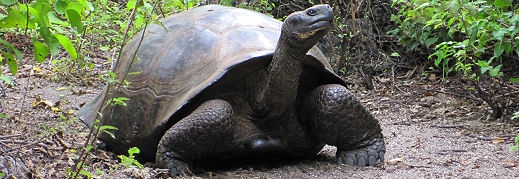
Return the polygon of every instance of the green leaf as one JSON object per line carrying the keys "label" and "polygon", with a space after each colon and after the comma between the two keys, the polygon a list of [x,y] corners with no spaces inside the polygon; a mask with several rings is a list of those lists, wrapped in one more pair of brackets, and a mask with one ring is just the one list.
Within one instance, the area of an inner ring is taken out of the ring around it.
{"label": "green leaf", "polygon": [[490,66],[486,66],[488,67],[482,67],[480,68],[481,74],[483,74],[492,69],[492,67]]}
{"label": "green leaf", "polygon": [[10,43],[0,38],[0,43],[4,45],[12,51],[14,52],[17,59],[21,59],[22,58],[21,55],[20,51]]}
{"label": "green leaf", "polygon": [[434,62],[435,66],[438,67],[439,67],[440,62],[442,61],[445,56],[444,55],[442,50],[439,50],[437,51],[433,54],[428,57],[430,58],[434,55],[438,56],[437,57],[437,58]]}
{"label": "green leaf", "polygon": [[126,3],[126,8],[127,10],[131,10],[135,8],[136,4],[136,1],[138,0],[128,0],[127,5]]}
{"label": "green leaf", "polygon": [[500,43],[499,43],[495,45],[494,50],[494,57],[498,57],[501,56],[501,55],[504,51],[504,45]]}
{"label": "green leaf", "polygon": [[92,174],[89,172],[82,169],[78,172],[82,175],[84,175],[88,178],[92,178],[93,174]]}
{"label": "green leaf", "polygon": [[17,0],[0,0],[0,2],[1,4],[6,6],[10,6],[16,3],[17,2],[19,1]]}
{"label": "green leaf", "polygon": [[[109,135],[114,139],[116,138],[114,134],[108,130],[119,130],[115,127],[111,126],[100,126],[99,129],[100,132],[105,133]],[[95,124],[94,126],[96,126]]]}
{"label": "green leaf", "polygon": [[7,64],[8,64],[8,65],[13,76],[15,76],[17,73],[18,66],[17,62],[14,57],[14,56],[8,53],[4,52],[3,54]]}
{"label": "green leaf", "polygon": [[100,129],[100,131],[111,130],[117,130],[119,129],[113,126],[101,126]]}
{"label": "green leaf", "polygon": [[467,45],[472,45],[477,39],[478,30],[477,29],[473,31],[470,35],[470,37]]}
{"label": "green leaf", "polygon": [[116,97],[118,98],[113,98],[113,102],[112,105],[116,105],[127,106],[127,105],[124,101],[130,100],[129,98],[123,97]]}
{"label": "green leaf", "polygon": [[37,41],[33,41],[35,57],[37,62],[41,62],[45,61],[45,60],[49,53],[49,50],[45,44]]}
{"label": "green leaf", "polygon": [[128,150],[129,156],[133,156],[133,154],[139,154],[140,152],[139,148],[135,147],[133,147]]}
{"label": "green leaf", "polygon": [[434,38],[430,38],[425,41],[426,47],[428,47],[433,44],[438,40],[438,37],[432,37]]}
{"label": "green leaf", "polygon": [[510,78],[509,81],[515,83],[519,83],[519,77],[515,78]]}
{"label": "green leaf", "polygon": [[512,44],[510,42],[506,42],[504,45],[504,51],[506,54],[510,54],[512,48]]}
{"label": "green leaf", "polygon": [[475,17],[477,17],[477,13],[478,9],[474,4],[465,4],[464,7],[465,8],[468,10],[469,14]]}
{"label": "green leaf", "polygon": [[48,0],[36,0],[36,3],[34,3],[31,5],[37,13],[33,15],[37,16],[36,17],[36,22],[37,22],[39,27],[46,27],[50,25],[49,22],[47,15],[47,13],[51,11],[51,8]]}
{"label": "green leaf", "polygon": [[506,8],[510,6],[511,6],[511,4],[512,0],[495,0],[494,2],[494,6],[501,8]]}
{"label": "green leaf", "polygon": [[488,61],[488,62],[480,60],[478,60],[477,64],[479,64],[477,65],[481,67],[480,68],[481,74],[483,74],[487,72],[489,70],[493,69],[492,65],[491,67],[490,64],[492,60],[492,59]]}
{"label": "green leaf", "polygon": [[512,37],[515,37],[515,35],[518,31],[519,33],[519,28],[518,28],[514,26],[514,29],[511,34]]}
{"label": "green leaf", "polygon": [[489,74],[493,77],[501,76],[500,71],[500,69],[502,65],[503,64],[499,65],[489,70]]}
{"label": "green leaf", "polygon": [[83,5],[84,8],[90,11],[93,11],[94,10],[93,6],[89,1],[83,0],[78,0],[79,4],[80,2],[82,6]]}
{"label": "green leaf", "polygon": [[107,71],[108,75],[112,78],[115,78],[116,76],[116,74],[115,73],[111,71]]}
{"label": "green leaf", "polygon": [[73,59],[74,60],[78,59],[77,58],[77,54],[76,50],[74,46],[71,42],[70,39],[60,34],[54,34],[54,35],[58,40],[59,42],[70,55]]}
{"label": "green leaf", "polygon": [[504,34],[508,33],[508,29],[506,28],[501,28],[493,32],[493,34],[494,38],[500,41],[503,39]]}
{"label": "green leaf", "polygon": [[68,9],[72,9],[76,11],[80,14],[82,14],[84,11],[85,10],[82,4],[78,2],[71,2],[69,3],[68,4]]}
{"label": "green leaf", "polygon": [[22,28],[26,28],[26,24],[27,24],[26,18],[20,11],[12,10],[10,9],[8,13],[7,17],[4,18],[0,20],[0,28],[18,28],[18,27]]}
{"label": "green leaf", "polygon": [[56,55],[60,50],[60,45],[58,39],[57,40],[50,31],[48,27],[41,27],[39,30],[40,35],[44,40],[46,44],[52,55]]}
{"label": "green leaf", "polygon": [[478,60],[477,64],[479,65],[477,66],[484,67],[488,67],[489,65],[489,63],[481,60]]}
{"label": "green leaf", "polygon": [[58,14],[64,14],[67,9],[68,9],[68,5],[67,1],[61,0],[57,0],[55,5],[55,9]]}
{"label": "green leaf", "polygon": [[1,75],[0,77],[0,81],[1,80],[8,84],[12,86],[14,86],[14,83],[11,78],[7,76]]}
{"label": "green leaf", "polygon": [[82,20],[80,15],[77,10],[72,9],[68,9],[66,12],[67,19],[68,19],[71,24],[71,25],[80,35],[83,31],[83,27]]}
{"label": "green leaf", "polygon": [[183,0],[173,0],[174,7],[175,7],[181,10],[185,10],[186,8],[183,2],[181,1]]}
{"label": "green leaf", "polygon": [[67,22],[63,21],[59,18],[58,18],[54,12],[50,12],[49,11],[48,16],[50,23],[55,24],[56,24],[64,26],[68,26],[69,24]]}

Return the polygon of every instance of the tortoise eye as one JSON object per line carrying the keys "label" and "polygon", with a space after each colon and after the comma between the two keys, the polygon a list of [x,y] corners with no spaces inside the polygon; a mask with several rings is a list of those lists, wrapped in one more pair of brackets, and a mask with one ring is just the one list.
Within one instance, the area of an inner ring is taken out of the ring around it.
{"label": "tortoise eye", "polygon": [[307,15],[312,16],[318,15],[317,14],[318,11],[314,9],[311,9],[307,11]]}

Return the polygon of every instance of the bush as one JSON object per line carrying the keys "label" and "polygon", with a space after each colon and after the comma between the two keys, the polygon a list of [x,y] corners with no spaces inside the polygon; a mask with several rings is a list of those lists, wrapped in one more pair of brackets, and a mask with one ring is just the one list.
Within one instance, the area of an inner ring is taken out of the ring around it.
{"label": "bush", "polygon": [[[428,57],[433,60],[434,66],[442,70],[444,78],[452,72],[458,72],[468,79],[479,80],[478,75],[489,75],[493,77],[502,77],[501,67],[504,60],[513,60],[505,56],[517,56],[519,52],[518,27],[519,15],[513,11],[517,6],[506,0],[485,1],[479,0],[435,0],[431,1],[425,0],[396,0],[393,5],[399,7],[399,14],[393,15],[392,20],[397,23],[398,27],[389,33],[399,36],[399,44],[408,46],[410,51],[414,50],[418,47],[434,47],[434,52]],[[510,81],[519,83],[519,77],[507,79]]]}

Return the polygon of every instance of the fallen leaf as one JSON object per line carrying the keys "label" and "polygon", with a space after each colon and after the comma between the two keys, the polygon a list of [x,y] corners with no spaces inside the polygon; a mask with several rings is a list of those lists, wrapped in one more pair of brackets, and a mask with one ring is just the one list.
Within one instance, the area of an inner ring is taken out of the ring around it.
{"label": "fallen leaf", "polygon": [[403,160],[403,158],[396,158],[389,160],[386,162],[391,163],[396,163],[404,161]]}
{"label": "fallen leaf", "polygon": [[496,143],[494,144],[500,143],[504,143],[505,142],[503,138],[497,137],[493,139],[492,138],[492,143]]}
{"label": "fallen leaf", "polygon": [[505,168],[517,167],[518,165],[517,161],[507,160],[505,162]]}
{"label": "fallen leaf", "polygon": [[436,74],[434,73],[430,73],[428,77],[429,80],[432,81],[436,81]]}

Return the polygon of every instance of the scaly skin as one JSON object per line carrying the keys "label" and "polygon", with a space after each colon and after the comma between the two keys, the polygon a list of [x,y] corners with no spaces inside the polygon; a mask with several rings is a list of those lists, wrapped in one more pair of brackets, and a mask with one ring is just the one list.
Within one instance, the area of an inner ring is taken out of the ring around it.
{"label": "scaly skin", "polygon": [[166,132],[159,143],[156,158],[156,163],[157,167],[170,169],[170,176],[176,176],[183,173],[187,167],[191,169],[192,161],[209,154],[214,154],[223,153],[229,149],[233,139],[233,122],[231,119],[233,114],[231,105],[223,100],[211,100],[204,103],[200,106],[192,113],[177,123]]}
{"label": "scaly skin", "polygon": [[372,166],[379,160],[384,162],[385,146],[378,121],[365,109],[357,98],[343,86],[335,84],[321,86],[313,90],[305,100],[301,111],[303,120],[307,123],[310,135],[314,136],[320,142],[330,145],[336,146],[338,150],[336,155],[338,164],[356,165],[362,167],[367,165]]}

